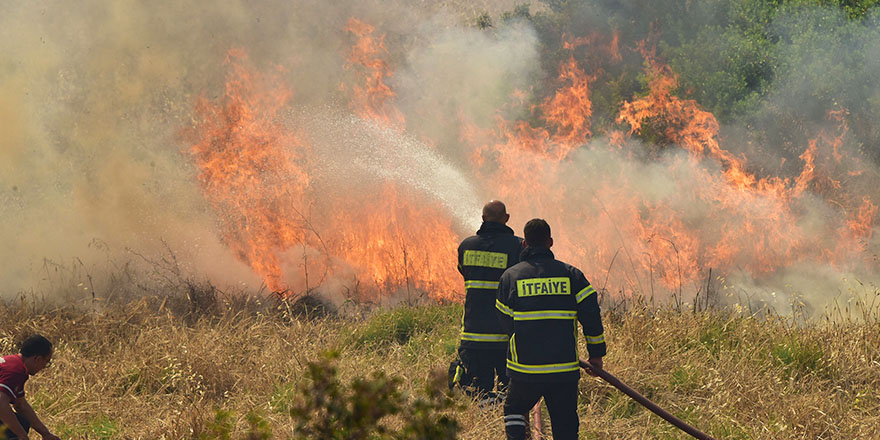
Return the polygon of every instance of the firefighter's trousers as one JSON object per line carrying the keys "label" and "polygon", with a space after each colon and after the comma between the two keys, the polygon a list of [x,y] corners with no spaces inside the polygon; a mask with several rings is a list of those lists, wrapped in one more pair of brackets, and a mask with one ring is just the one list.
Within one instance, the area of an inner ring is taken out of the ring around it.
{"label": "firefighter's trousers", "polygon": [[578,435],[579,421],[577,412],[578,382],[574,381],[551,383],[533,383],[514,380],[510,382],[504,406],[505,431],[508,440],[523,440],[527,438],[528,426],[528,413],[543,396],[546,403],[551,421],[551,427],[554,440],[576,440]]}
{"label": "firefighter's trousers", "polygon": [[508,384],[509,380],[506,374],[506,350],[479,349],[465,348],[463,347],[459,349],[459,356],[465,369],[465,373],[470,377],[472,390],[475,394],[484,394],[488,396],[494,396],[493,392],[497,375],[498,391],[504,391]]}

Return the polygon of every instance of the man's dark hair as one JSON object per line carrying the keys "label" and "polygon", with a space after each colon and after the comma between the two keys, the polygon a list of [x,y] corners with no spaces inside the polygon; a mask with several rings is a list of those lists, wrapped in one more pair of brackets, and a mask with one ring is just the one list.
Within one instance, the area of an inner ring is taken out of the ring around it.
{"label": "man's dark hair", "polygon": [[548,246],[551,236],[551,230],[549,224],[544,219],[537,218],[527,221],[524,227],[524,239],[528,246]]}
{"label": "man's dark hair", "polygon": [[34,334],[25,339],[22,343],[20,352],[23,357],[44,356],[48,356],[52,351],[52,343],[47,339],[41,335],[37,334]]}

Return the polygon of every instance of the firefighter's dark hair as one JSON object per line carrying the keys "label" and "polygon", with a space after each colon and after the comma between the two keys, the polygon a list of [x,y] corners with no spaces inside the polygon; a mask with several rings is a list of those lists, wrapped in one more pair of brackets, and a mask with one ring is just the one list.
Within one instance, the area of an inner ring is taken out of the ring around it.
{"label": "firefighter's dark hair", "polygon": [[47,339],[41,335],[37,334],[34,334],[25,339],[22,343],[20,352],[23,357],[44,356],[48,356],[52,351],[52,343]]}
{"label": "firefighter's dark hair", "polygon": [[551,238],[551,230],[549,224],[544,219],[537,218],[527,221],[524,227],[524,238],[527,245],[534,246],[547,246]]}

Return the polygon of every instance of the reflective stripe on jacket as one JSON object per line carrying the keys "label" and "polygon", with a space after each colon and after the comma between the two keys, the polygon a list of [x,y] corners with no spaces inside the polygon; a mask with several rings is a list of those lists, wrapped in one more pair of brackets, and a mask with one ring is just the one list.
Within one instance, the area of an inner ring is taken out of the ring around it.
{"label": "reflective stripe on jacket", "polygon": [[513,230],[503,224],[492,222],[484,222],[476,235],[469,237],[462,241],[458,249],[458,270],[463,275],[466,292],[465,307],[461,336],[461,346],[469,348],[506,350],[508,343],[508,335],[502,329],[495,307],[496,293],[499,285],[498,281],[501,275],[508,267],[519,262],[519,256],[522,250],[522,239],[515,236]]}
{"label": "reflective stripe on jacket", "polygon": [[607,351],[596,292],[579,269],[555,259],[549,248],[529,247],[522,252],[521,262],[509,268],[501,277],[496,300],[496,308],[506,333],[510,335],[507,366],[509,376],[514,380],[534,382],[549,382],[576,381],[579,377],[577,342],[577,321],[581,323],[590,357],[602,357]]}

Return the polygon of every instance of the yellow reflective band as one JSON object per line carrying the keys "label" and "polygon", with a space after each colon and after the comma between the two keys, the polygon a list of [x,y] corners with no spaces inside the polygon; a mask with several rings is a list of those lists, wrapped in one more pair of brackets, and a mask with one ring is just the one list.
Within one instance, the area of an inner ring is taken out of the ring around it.
{"label": "yellow reflective band", "polygon": [[465,250],[463,257],[463,266],[474,266],[501,269],[506,269],[507,267],[508,255],[504,253],[493,252],[472,250]]}
{"label": "yellow reflective band", "polygon": [[509,342],[510,348],[511,356],[514,362],[518,361],[518,358],[516,348],[515,337],[515,333],[511,336],[510,340],[510,344]]}
{"label": "yellow reflective band", "polygon": [[537,278],[517,280],[517,295],[520,297],[525,297],[543,295],[568,295],[571,293],[570,286],[570,279],[567,277],[554,277],[550,278]]}
{"label": "yellow reflective band", "polygon": [[464,369],[460,366],[456,366],[455,373],[453,380],[453,384],[458,384],[460,381],[461,375]]}
{"label": "yellow reflective band", "polygon": [[527,365],[518,363],[508,359],[507,362],[507,367],[512,370],[522,373],[531,374],[542,374],[578,371],[578,362],[561,363],[557,364]]}
{"label": "yellow reflective band", "polygon": [[596,292],[594,288],[590,285],[589,285],[583,289],[576,295],[576,299],[577,303],[581,302],[585,299],[592,294]]}
{"label": "yellow reflective band", "polygon": [[513,317],[514,316],[514,312],[512,310],[497,299],[496,300],[496,309],[499,309],[498,310],[506,315]]}
{"label": "yellow reflective band", "polygon": [[602,335],[594,336],[586,336],[586,340],[588,344],[600,344],[605,342],[604,334],[600,334]]}
{"label": "yellow reflective band", "polygon": [[504,334],[490,334],[474,333],[466,332],[462,331],[461,336],[461,340],[481,342],[508,342],[508,335]]}
{"label": "yellow reflective band", "polygon": [[465,289],[497,289],[499,285],[498,281],[473,280],[472,280],[466,280],[465,283]]}
{"label": "yellow reflective band", "polygon": [[577,311],[553,310],[544,310],[540,311],[530,311],[528,312],[514,311],[514,320],[520,321],[529,320],[560,319],[575,319],[577,315]]}

